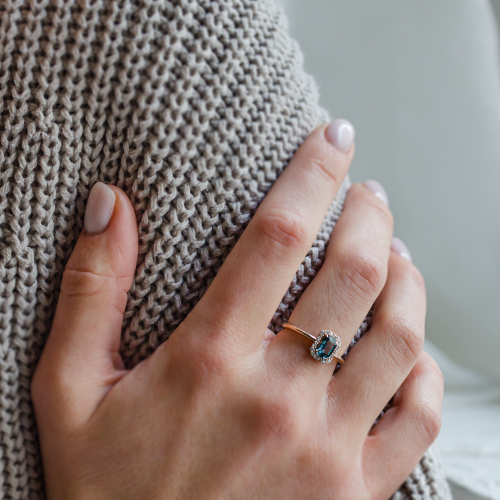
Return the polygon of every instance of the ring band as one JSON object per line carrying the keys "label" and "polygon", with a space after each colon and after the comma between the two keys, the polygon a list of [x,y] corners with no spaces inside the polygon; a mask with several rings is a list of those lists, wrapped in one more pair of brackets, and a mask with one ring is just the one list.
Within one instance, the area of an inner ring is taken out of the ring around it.
{"label": "ring band", "polygon": [[346,362],[338,355],[337,352],[341,345],[341,342],[339,337],[328,330],[321,331],[317,338],[307,332],[295,326],[285,322],[282,327],[293,331],[313,342],[313,344],[310,349],[312,357],[322,363],[330,363],[335,358],[336,361],[342,365]]}

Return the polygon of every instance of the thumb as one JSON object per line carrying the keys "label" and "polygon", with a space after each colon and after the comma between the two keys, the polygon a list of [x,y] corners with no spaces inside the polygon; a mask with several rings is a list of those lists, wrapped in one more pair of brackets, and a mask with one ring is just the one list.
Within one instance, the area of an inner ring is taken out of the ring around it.
{"label": "thumb", "polygon": [[85,214],[84,229],[66,266],[63,276],[59,299],[50,335],[35,374],[32,384],[32,393],[35,406],[45,405],[49,413],[62,409],[67,420],[71,413],[78,418],[88,418],[113,384],[126,373],[119,352],[121,327],[129,289],[132,283],[138,252],[138,235],[134,210],[127,196],[118,188],[97,182],[89,196]]}

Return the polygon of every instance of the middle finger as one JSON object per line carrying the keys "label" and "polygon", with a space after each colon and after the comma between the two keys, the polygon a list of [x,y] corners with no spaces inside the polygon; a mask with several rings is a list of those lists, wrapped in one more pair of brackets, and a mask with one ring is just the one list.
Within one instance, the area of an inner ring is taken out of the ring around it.
{"label": "middle finger", "polygon": [[[224,264],[204,296],[189,318],[197,324],[210,324],[206,335],[225,343],[229,342],[240,353],[253,353],[260,347],[270,321],[300,265],[312,245],[326,213],[343,182],[353,155],[354,129],[346,122],[338,120],[327,126],[320,127],[307,138],[261,204],[254,217]],[[343,145],[339,139],[346,135],[348,140]]]}
{"label": "middle finger", "polygon": [[[385,203],[364,186],[358,184],[352,186],[348,193],[344,210],[334,231],[328,247],[324,265],[318,274],[299,301],[288,322],[316,336],[323,330],[330,330],[341,338],[341,347],[337,353],[340,357],[348,346],[384,286],[386,280],[393,225],[392,214]],[[293,377],[302,377],[307,385],[312,384],[324,391],[333,373],[335,362],[323,365],[313,358],[310,353],[311,342],[288,329],[283,329],[271,343],[268,353],[271,364],[284,368]]]}

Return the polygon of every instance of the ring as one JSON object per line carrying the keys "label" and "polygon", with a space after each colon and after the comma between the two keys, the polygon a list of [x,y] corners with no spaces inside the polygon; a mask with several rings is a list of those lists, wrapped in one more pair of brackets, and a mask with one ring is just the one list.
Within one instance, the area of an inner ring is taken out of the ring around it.
{"label": "ring", "polygon": [[313,342],[313,344],[310,349],[312,357],[322,363],[330,363],[335,358],[336,361],[342,365],[346,362],[341,357],[336,354],[341,345],[341,340],[337,335],[328,330],[324,330],[316,337],[297,327],[287,323],[283,323],[283,328],[287,328],[299,334]]}

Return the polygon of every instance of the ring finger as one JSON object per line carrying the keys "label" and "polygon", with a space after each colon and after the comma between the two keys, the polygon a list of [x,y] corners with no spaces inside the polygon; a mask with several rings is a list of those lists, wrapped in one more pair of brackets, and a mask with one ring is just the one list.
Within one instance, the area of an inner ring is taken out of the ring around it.
{"label": "ring finger", "polygon": [[[340,337],[341,346],[337,354],[341,355],[348,346],[366,315],[383,288],[386,280],[393,225],[392,215],[386,203],[363,185],[356,184],[351,187],[347,196],[344,210],[334,231],[328,247],[324,265],[318,274],[299,301],[288,323],[305,330],[316,337],[321,330],[330,330]],[[284,369],[293,377],[302,377],[309,388],[312,376],[315,384],[324,394],[324,390],[330,379],[334,368],[334,363],[322,365],[312,358],[309,349],[312,343],[289,329],[284,329],[271,342],[267,355],[271,366],[278,366],[280,370]]]}

